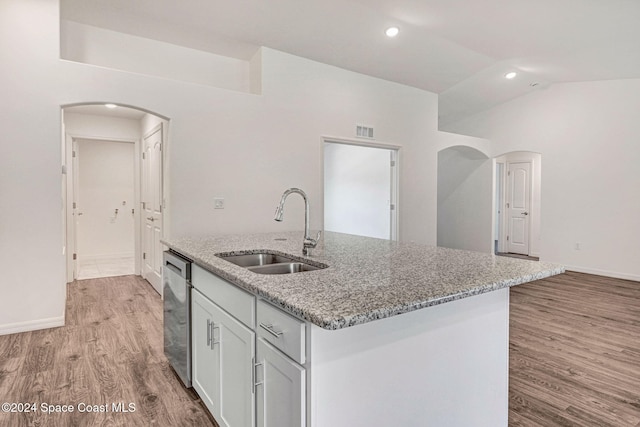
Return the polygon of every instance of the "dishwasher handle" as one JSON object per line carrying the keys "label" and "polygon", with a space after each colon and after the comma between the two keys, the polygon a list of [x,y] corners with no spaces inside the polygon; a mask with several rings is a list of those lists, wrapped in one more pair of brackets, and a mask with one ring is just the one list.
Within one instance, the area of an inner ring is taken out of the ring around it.
{"label": "dishwasher handle", "polygon": [[181,277],[185,279],[190,279],[190,270],[189,272],[190,263],[189,261],[177,256],[173,253],[166,251],[163,255],[164,262],[164,266],[170,270],[177,274]]}

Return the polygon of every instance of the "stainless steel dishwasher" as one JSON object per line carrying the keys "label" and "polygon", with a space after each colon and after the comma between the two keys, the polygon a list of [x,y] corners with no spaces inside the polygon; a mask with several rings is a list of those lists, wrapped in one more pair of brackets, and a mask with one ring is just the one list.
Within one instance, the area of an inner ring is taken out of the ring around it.
{"label": "stainless steel dishwasher", "polygon": [[191,261],[171,251],[165,251],[163,255],[163,287],[164,352],[171,365],[183,383],[188,388],[192,387],[191,378],[192,378],[190,321],[191,313]]}

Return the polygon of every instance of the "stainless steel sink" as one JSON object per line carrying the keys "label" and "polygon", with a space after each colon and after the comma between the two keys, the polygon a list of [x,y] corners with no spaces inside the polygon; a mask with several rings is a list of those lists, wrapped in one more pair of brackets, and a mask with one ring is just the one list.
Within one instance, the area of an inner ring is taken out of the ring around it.
{"label": "stainless steel sink", "polygon": [[259,274],[286,274],[317,270],[322,268],[308,264],[299,262],[288,262],[286,263],[282,263],[267,265],[260,266],[248,267],[248,270],[252,271]]}
{"label": "stainless steel sink", "polygon": [[251,271],[260,274],[289,274],[328,268],[323,264],[319,264],[315,265],[282,255],[263,252],[265,253],[239,254],[217,254],[216,256],[234,264],[246,268]]}
{"label": "stainless steel sink", "polygon": [[284,257],[284,256],[267,253],[254,253],[256,254],[232,255],[216,255],[219,257],[239,266],[246,267],[261,266],[273,264],[294,262],[293,258]]}

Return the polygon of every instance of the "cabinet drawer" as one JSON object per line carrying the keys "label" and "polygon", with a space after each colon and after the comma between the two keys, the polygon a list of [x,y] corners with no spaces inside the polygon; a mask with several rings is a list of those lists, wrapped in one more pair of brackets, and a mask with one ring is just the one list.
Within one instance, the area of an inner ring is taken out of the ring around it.
{"label": "cabinet drawer", "polygon": [[210,272],[194,264],[192,267],[192,285],[204,295],[226,311],[252,329],[255,324],[255,314],[254,303],[255,297],[251,294],[245,291]]}
{"label": "cabinet drawer", "polygon": [[257,324],[256,331],[257,335],[272,344],[294,360],[301,364],[305,363],[306,356],[305,347],[305,322],[298,319],[260,299],[257,304]]}

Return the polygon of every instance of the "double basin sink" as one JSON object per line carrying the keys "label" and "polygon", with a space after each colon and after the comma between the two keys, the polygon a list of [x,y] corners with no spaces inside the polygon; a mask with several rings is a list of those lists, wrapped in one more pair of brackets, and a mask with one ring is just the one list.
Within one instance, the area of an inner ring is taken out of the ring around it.
{"label": "double basin sink", "polygon": [[234,264],[245,268],[257,274],[287,274],[318,270],[329,267],[323,264],[311,264],[284,255],[265,252],[259,253],[243,254],[217,254],[216,256]]}

